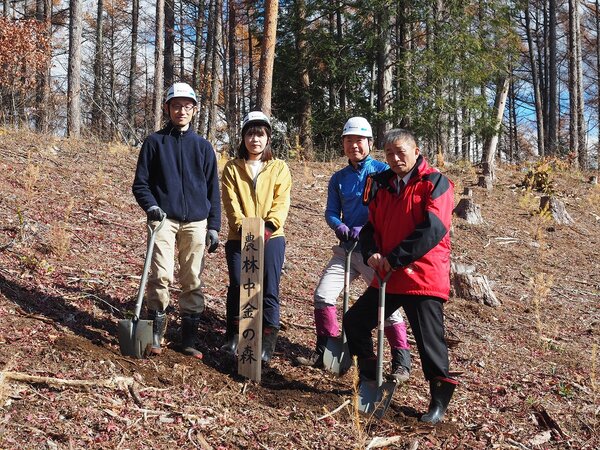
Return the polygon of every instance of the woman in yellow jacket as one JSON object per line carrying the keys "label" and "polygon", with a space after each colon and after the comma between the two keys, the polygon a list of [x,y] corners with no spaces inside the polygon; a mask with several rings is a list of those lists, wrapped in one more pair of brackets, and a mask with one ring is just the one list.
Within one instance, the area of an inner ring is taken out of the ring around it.
{"label": "woman in yellow jacket", "polygon": [[222,351],[235,354],[238,341],[241,263],[241,231],[242,219],[246,217],[261,217],[265,222],[264,271],[263,290],[263,345],[262,360],[267,363],[271,360],[275,347],[280,324],[279,286],[285,251],[284,225],[290,206],[291,176],[288,166],[283,160],[274,159],[271,148],[271,126],[269,118],[260,111],[252,111],[244,119],[242,126],[242,140],[238,149],[237,158],[228,162],[224,168],[222,176],[222,198],[229,225],[228,239],[225,245],[225,249],[229,275],[229,285],[227,295],[227,319],[226,342],[221,348]]}

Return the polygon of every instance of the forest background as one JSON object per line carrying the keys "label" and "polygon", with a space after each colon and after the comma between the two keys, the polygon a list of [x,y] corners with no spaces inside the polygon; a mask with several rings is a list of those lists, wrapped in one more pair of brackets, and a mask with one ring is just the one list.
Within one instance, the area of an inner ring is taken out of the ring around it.
{"label": "forest background", "polygon": [[275,147],[280,157],[308,160],[330,160],[339,154],[339,129],[348,116],[363,115],[374,124],[376,145],[380,143],[385,130],[398,125],[415,130],[426,155],[451,160],[464,159],[475,163],[491,161],[496,155],[511,163],[554,155],[584,169],[598,167],[600,40],[599,1],[561,0],[396,1],[382,0],[332,1],[310,0],[277,1],[173,0],[150,2],[139,0],[62,1],[58,0],[4,0],[0,9],[0,124],[49,133],[139,144],[147,134],[160,127],[163,120],[161,109],[165,88],[175,81],[189,82],[200,94],[200,110],[194,125],[222,154],[232,154],[239,139],[241,117],[249,110],[261,108],[273,117],[276,124]]}

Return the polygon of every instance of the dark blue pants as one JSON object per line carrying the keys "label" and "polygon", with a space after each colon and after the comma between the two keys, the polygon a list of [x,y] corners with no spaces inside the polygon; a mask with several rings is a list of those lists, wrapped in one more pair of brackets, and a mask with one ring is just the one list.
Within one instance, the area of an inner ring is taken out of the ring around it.
{"label": "dark blue pants", "polygon": [[[278,328],[280,327],[280,314],[279,287],[285,252],[285,238],[283,236],[271,238],[267,241],[264,249],[263,296],[263,327],[268,326]],[[228,323],[232,321],[234,317],[239,317],[240,291],[241,261],[241,240],[228,240],[225,245],[225,250],[229,276],[229,285],[227,293],[227,301],[226,310]]]}
{"label": "dark blue pants", "polygon": [[[436,377],[449,378],[449,365],[447,345],[444,336],[443,300],[437,297],[413,295],[387,294],[385,302],[385,319],[400,307],[402,307],[410,324],[418,349],[422,363],[422,367],[426,380],[431,380]],[[344,315],[343,325],[347,337],[350,353],[357,356],[359,361],[372,361],[376,358],[373,349],[372,330],[378,326],[378,302],[379,290],[370,286]]]}

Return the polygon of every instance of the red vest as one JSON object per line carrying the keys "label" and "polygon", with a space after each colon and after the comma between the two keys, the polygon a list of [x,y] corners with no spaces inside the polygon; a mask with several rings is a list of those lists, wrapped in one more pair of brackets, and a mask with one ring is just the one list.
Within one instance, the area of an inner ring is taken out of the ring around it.
{"label": "red vest", "polygon": [[[366,244],[371,243],[371,248],[362,248],[366,260],[370,254],[378,252],[385,256],[395,269],[387,284],[387,292],[397,294],[433,296],[448,300],[450,287],[449,275],[450,269],[450,238],[449,233],[454,205],[453,183],[436,169],[429,165],[421,155],[416,162],[417,167],[406,185],[398,195],[395,186],[396,175],[390,170],[373,176],[373,183],[367,183],[366,189],[370,188],[375,191],[370,194],[365,191],[365,199],[369,201],[369,221],[371,226],[365,226]],[[374,279],[371,285],[378,288],[378,281]]]}

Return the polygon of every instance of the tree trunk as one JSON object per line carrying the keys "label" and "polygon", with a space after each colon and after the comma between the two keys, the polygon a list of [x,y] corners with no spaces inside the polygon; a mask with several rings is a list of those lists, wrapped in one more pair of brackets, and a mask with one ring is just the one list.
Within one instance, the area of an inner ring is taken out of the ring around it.
{"label": "tree trunk", "polygon": [[587,132],[584,114],[584,89],[582,67],[582,48],[580,10],[580,0],[576,0],[575,5],[576,20],[575,20],[576,54],[575,65],[577,73],[577,83],[576,87],[578,124],[577,130],[579,166],[582,169],[588,169]]}
{"label": "tree trunk", "polygon": [[82,125],[80,96],[81,92],[81,50],[82,28],[82,9],[80,0],[70,0],[69,50],[68,73],[68,102],[67,125],[67,133],[69,137],[79,137],[81,133],[81,125]]}
{"label": "tree trunk", "polygon": [[579,125],[578,102],[579,98],[577,94],[579,72],[577,66],[577,16],[578,0],[569,0],[569,30],[568,41],[569,63],[569,79],[568,83],[569,97],[570,118],[569,123],[569,135],[570,153],[574,156],[573,163],[577,165],[579,161],[579,145],[578,134]]}
{"label": "tree trunk", "polygon": [[296,47],[299,64],[299,79],[301,88],[300,97],[300,144],[302,151],[300,158],[306,160],[314,160],[314,152],[312,138],[312,129],[311,125],[312,109],[310,91],[310,77],[309,77],[305,30],[307,29],[306,22],[306,7],[305,0],[296,0],[297,16],[297,26],[295,31],[296,37]]}
{"label": "tree trunk", "polygon": [[[253,38],[252,29],[248,24],[248,74],[249,96],[249,110],[253,110],[255,105],[255,85],[254,78],[255,80],[254,69],[254,59]],[[247,13],[247,23],[250,24],[250,15],[248,10]]]}
{"label": "tree trunk", "polygon": [[257,94],[257,105],[267,116],[271,116],[271,96],[272,88],[273,68],[275,52],[278,11],[278,0],[265,0],[265,6],[264,29],[261,50],[261,55],[259,71],[259,78]]}
{"label": "tree trunk", "polygon": [[382,8],[377,15],[378,40],[377,51],[377,105],[378,119],[376,127],[376,148],[382,148],[384,135],[387,130],[388,126],[387,118],[389,114],[390,105],[392,100],[392,72],[393,66],[391,62],[391,52],[390,33],[391,15],[390,14],[391,8],[386,7]]}
{"label": "tree trunk", "polygon": [[98,136],[102,136],[104,128],[103,121],[104,123],[103,107],[104,109],[102,92],[103,88],[104,60],[103,56],[104,38],[103,34],[104,22],[104,15],[103,0],[98,0],[97,7],[96,28],[94,72],[93,99],[91,121],[91,128]]}
{"label": "tree trunk", "polygon": [[[600,92],[600,0],[595,0],[595,18],[596,38],[595,42],[596,52],[596,70],[597,68],[596,78],[597,92]],[[597,142],[596,147],[597,167],[600,172],[600,126],[597,126]],[[600,103],[597,107],[597,123],[600,124]]]}
{"label": "tree trunk", "polygon": [[157,130],[161,128],[163,111],[163,94],[164,50],[164,36],[165,16],[164,14],[165,0],[157,0],[156,7],[155,54],[154,92],[154,129]]}
{"label": "tree trunk", "polygon": [[[328,101],[328,111],[332,114],[334,113],[337,103],[336,86],[336,82],[334,79],[333,73],[330,69],[329,76],[327,81]],[[335,11],[331,11],[328,15],[328,28],[330,39],[337,42],[336,28],[335,15]]]}
{"label": "tree trunk", "polygon": [[509,77],[507,76],[497,82],[497,85],[494,106],[496,113],[494,125],[494,132],[486,141],[483,152],[483,177],[489,177],[491,181],[495,181],[495,162],[496,150],[502,126],[502,122],[509,86]]}
{"label": "tree trunk", "polygon": [[525,29],[527,37],[529,58],[530,62],[535,104],[537,137],[538,142],[537,151],[538,156],[544,156],[545,152],[545,136],[543,110],[539,77],[534,53],[534,45],[532,37],[532,33],[530,23],[529,1],[527,1],[524,13],[525,17]]}
{"label": "tree trunk", "polygon": [[557,144],[558,132],[557,123],[558,113],[557,84],[558,80],[557,59],[557,52],[556,13],[556,0],[548,0],[548,47],[549,51],[548,70],[549,87],[548,88],[548,100],[549,104],[548,117],[548,140],[547,151],[549,155],[555,155],[557,152]]}
{"label": "tree trunk", "polygon": [[[343,25],[342,8],[343,6],[341,1],[337,1],[336,8],[336,36],[338,44],[338,49],[341,49],[343,44],[342,42],[343,38]],[[346,96],[346,82],[342,78],[342,82],[339,88],[339,103],[341,111],[346,112]]]}
{"label": "tree trunk", "polygon": [[220,70],[220,54],[221,56],[220,46],[222,34],[222,0],[215,0],[214,14],[215,28],[213,35],[213,44],[211,70],[211,90],[209,104],[206,106],[209,112],[207,128],[207,139],[211,142],[215,141],[215,134],[217,126],[218,116],[218,108],[220,84],[220,80],[219,76]]}
{"label": "tree trunk", "polygon": [[[131,47],[131,51],[129,75],[128,93],[127,114],[128,119],[133,130],[136,130],[135,109],[135,87],[137,63],[137,47],[139,18],[139,0],[133,0],[132,5],[132,24]],[[136,141],[137,144],[137,136],[133,136]]]}
{"label": "tree trunk", "polygon": [[185,49],[184,51],[185,43],[185,29],[186,25],[184,21],[184,14],[183,1],[181,1],[179,5],[179,60],[179,70],[180,68],[179,76],[179,80],[182,81],[186,80],[185,73]]}
{"label": "tree trunk", "polygon": [[516,113],[515,100],[515,94],[514,81],[511,81],[509,85],[508,98],[507,97],[508,107],[508,159],[511,164],[513,163],[513,160],[516,153],[515,146],[516,148],[516,124],[515,117]]}
{"label": "tree trunk", "polygon": [[[544,156],[548,153],[549,103],[548,88],[549,84],[548,71],[548,47],[547,4],[543,1],[542,8],[542,19],[539,18],[540,11],[536,8],[536,27],[535,32],[538,51],[537,60],[542,108],[543,114],[542,113],[544,136],[544,154],[539,156]],[[542,28],[540,31],[540,19],[542,23]]]}
{"label": "tree trunk", "polygon": [[[205,8],[205,4],[204,0],[199,0],[198,4],[196,21],[195,22],[195,39],[194,54],[192,78],[192,85],[196,92],[201,93],[201,86],[200,77],[202,69],[202,60],[201,56],[202,46],[202,39],[204,26]],[[200,104],[203,100],[201,95],[198,95]]]}
{"label": "tree trunk", "polygon": [[214,37],[216,25],[216,17],[215,8],[216,0],[211,0],[209,3],[208,24],[202,79],[202,84],[201,95],[204,107],[200,108],[198,116],[198,133],[203,136],[206,135],[207,129],[207,118],[209,111],[211,108],[211,97],[213,80],[211,75],[212,69],[213,54],[215,49],[214,46]]}
{"label": "tree trunk", "polygon": [[[408,98],[408,92],[409,78],[412,71],[412,54],[411,52],[413,40],[413,25],[409,18],[411,11],[411,3],[407,0],[402,0],[398,5],[396,16],[397,39],[398,41],[397,47],[396,70],[396,84],[397,98],[400,100],[398,113],[405,111],[404,99]],[[409,114],[403,113],[399,121],[400,128],[410,128],[411,122],[411,118]],[[458,129],[457,120],[455,124]]]}
{"label": "tree trunk", "polygon": [[238,74],[236,30],[237,24],[235,1],[229,0],[228,29],[228,66],[229,71],[227,117],[229,141],[229,156],[234,156],[235,143],[239,137],[239,122],[240,124],[238,109]]}
{"label": "tree trunk", "polygon": [[175,55],[174,51],[175,37],[175,19],[174,6],[175,0],[165,0],[164,17],[164,31],[165,35],[164,48],[164,89],[169,87],[174,83],[175,69]]}
{"label": "tree trunk", "polygon": [[[49,121],[51,74],[51,60],[52,56],[50,53],[47,66],[44,71],[39,75],[36,96],[36,129],[43,133],[49,132]],[[52,26],[51,22],[52,8],[52,0],[37,0],[36,5],[36,16],[37,20],[45,22],[46,26],[46,32],[49,39],[52,40]]]}

